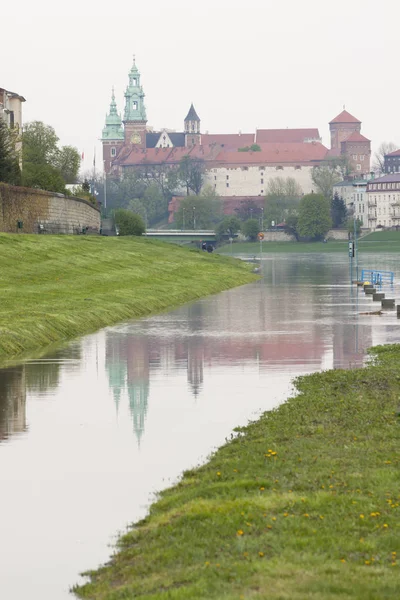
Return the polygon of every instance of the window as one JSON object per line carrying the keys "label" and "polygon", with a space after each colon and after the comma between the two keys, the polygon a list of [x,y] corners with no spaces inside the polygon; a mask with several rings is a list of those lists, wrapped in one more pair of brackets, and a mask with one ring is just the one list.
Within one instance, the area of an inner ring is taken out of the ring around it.
{"label": "window", "polygon": [[227,181],[226,186],[228,188],[229,188],[229,184]]}
{"label": "window", "polygon": [[226,179],[229,180],[229,175],[226,175]]}
{"label": "window", "polygon": [[357,168],[356,166],[357,170],[361,170],[361,165],[359,164],[357,164]]}
{"label": "window", "polygon": [[138,103],[137,101],[133,101],[132,106],[133,110],[137,110],[138,108]]}
{"label": "window", "polygon": [[276,170],[283,170],[283,166],[278,166],[277,165]]}
{"label": "window", "polygon": [[135,86],[137,85],[137,78],[133,78],[132,81],[132,85]]}
{"label": "window", "polygon": [[301,170],[301,166],[297,165],[296,167],[295,165],[295,170]]}
{"label": "window", "polygon": [[261,194],[264,194],[264,190],[261,190]]}
{"label": "window", "polygon": [[217,180],[217,176],[214,176],[214,180],[216,181]]}
{"label": "window", "polygon": [[111,149],[111,157],[115,157],[116,155],[116,149],[117,148],[113,147]]}
{"label": "window", "polygon": [[353,160],[357,160],[358,157],[356,153],[355,156],[353,153]]}
{"label": "window", "polygon": [[261,180],[261,184],[264,184],[264,180],[263,177]]}
{"label": "window", "polygon": [[365,155],[360,155],[359,159],[360,157],[360,161],[364,161],[365,157]]}

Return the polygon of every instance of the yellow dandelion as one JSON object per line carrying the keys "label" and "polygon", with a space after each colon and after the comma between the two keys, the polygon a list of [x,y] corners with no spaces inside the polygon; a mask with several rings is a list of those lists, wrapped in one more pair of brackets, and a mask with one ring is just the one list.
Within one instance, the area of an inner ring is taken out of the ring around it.
{"label": "yellow dandelion", "polygon": [[391,464],[391,462],[392,461],[389,460],[385,461],[384,465],[385,464]]}
{"label": "yellow dandelion", "polygon": [[220,566],[219,562],[218,564],[217,562],[216,567],[219,568]]}
{"label": "yellow dandelion", "polygon": [[364,514],[361,514],[359,515],[360,519],[364,519]]}
{"label": "yellow dandelion", "polygon": [[272,529],[272,525],[267,525],[267,529]]}
{"label": "yellow dandelion", "polygon": [[233,472],[237,473],[238,472],[237,469],[234,469]]}
{"label": "yellow dandelion", "polygon": [[238,530],[237,533],[238,536],[240,536],[244,535],[244,531],[242,530]]}
{"label": "yellow dandelion", "polygon": [[342,563],[346,563],[346,561],[343,557],[341,560]]}
{"label": "yellow dandelion", "polygon": [[217,476],[221,476],[221,473],[219,472],[217,472]]}
{"label": "yellow dandelion", "polygon": [[288,516],[288,513],[284,513],[283,516],[286,517]]}
{"label": "yellow dandelion", "polygon": [[366,560],[365,563],[366,565],[370,565],[372,563],[368,560]]}
{"label": "yellow dandelion", "polygon": [[273,456],[276,456],[277,454],[277,452],[275,451],[273,452],[271,452],[272,457]]}
{"label": "yellow dandelion", "polygon": [[309,517],[309,514],[307,513],[306,512],[303,516],[307,518]]}
{"label": "yellow dandelion", "polygon": [[388,524],[385,523],[383,526],[383,528],[388,528],[389,527]]}
{"label": "yellow dandelion", "polygon": [[260,487],[260,491],[264,491],[266,489],[264,487]]}
{"label": "yellow dandelion", "polygon": [[320,515],[319,517],[322,521],[324,518],[324,516]]}
{"label": "yellow dandelion", "polygon": [[275,521],[276,521],[276,517],[273,517],[272,520]]}
{"label": "yellow dandelion", "polygon": [[210,566],[210,562],[206,561],[208,562],[205,562],[205,566]]}
{"label": "yellow dandelion", "polygon": [[249,553],[248,552],[244,552],[243,555],[244,557],[248,557]]}
{"label": "yellow dandelion", "polygon": [[259,553],[258,553],[260,557],[263,557],[264,555],[264,553],[260,551]]}

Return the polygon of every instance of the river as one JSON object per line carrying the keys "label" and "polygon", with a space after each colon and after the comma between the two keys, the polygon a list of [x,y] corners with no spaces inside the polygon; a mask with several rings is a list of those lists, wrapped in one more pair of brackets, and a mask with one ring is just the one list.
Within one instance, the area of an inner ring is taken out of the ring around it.
{"label": "river", "polygon": [[[350,282],[348,258],[334,254],[286,255],[272,255],[263,261],[263,280],[210,297],[164,314],[107,328],[38,359],[0,371],[0,596],[8,600],[73,600],[68,588],[80,580],[79,573],[107,561],[118,532],[123,532],[127,525],[144,516],[155,492],[175,482],[182,471],[204,461],[210,452],[230,437],[233,428],[282,403],[290,395],[292,377],[324,369],[362,366],[366,348],[381,343],[400,341],[400,324],[394,311],[377,316],[359,314],[381,308]],[[365,268],[380,268],[399,272],[397,255],[361,255]],[[399,287],[390,292],[400,298]]]}

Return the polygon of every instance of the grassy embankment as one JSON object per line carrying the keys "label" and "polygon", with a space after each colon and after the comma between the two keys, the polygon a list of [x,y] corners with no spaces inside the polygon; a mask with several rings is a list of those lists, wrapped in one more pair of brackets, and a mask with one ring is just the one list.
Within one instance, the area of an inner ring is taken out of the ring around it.
{"label": "grassy embankment", "polygon": [[152,506],[148,517],[123,536],[109,565],[91,573],[91,583],[75,590],[79,597],[100,600],[119,600],[131,598],[193,600],[256,598],[272,600],[356,600],[398,599],[400,591],[400,490],[399,411],[400,379],[398,370],[400,346],[377,348],[379,362],[364,369],[349,371],[338,370],[302,377],[297,382],[299,395],[238,432],[238,436],[219,449],[204,466],[186,473],[178,485],[161,493],[158,501]]}
{"label": "grassy embankment", "polygon": [[[319,242],[311,243],[295,242],[289,241],[287,242],[262,242],[263,253],[275,253],[279,252],[286,253],[330,253],[335,252],[342,253],[346,253],[348,248],[348,241],[332,241],[325,243]],[[400,252],[400,231],[383,231],[370,234],[359,240],[358,247],[360,252]],[[258,255],[260,251],[260,246],[259,242],[237,242],[232,245],[233,253],[240,254],[254,254]],[[232,247],[228,244],[218,248],[218,252],[222,254],[229,254]]]}
{"label": "grassy embankment", "polygon": [[49,236],[0,234],[0,288],[1,292],[0,315],[0,362],[14,355],[78,336],[117,322],[154,313],[256,279],[249,271],[249,266],[228,258],[187,250],[175,245],[135,238],[114,238],[87,236]]}

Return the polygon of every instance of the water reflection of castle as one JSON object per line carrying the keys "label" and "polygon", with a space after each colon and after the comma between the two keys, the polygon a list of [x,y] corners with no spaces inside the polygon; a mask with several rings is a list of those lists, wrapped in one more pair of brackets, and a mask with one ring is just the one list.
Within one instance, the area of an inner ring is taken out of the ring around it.
{"label": "water reflection of castle", "polygon": [[[123,333],[108,331],[106,339],[106,364],[117,410],[122,394],[127,394],[135,433],[139,441],[143,437],[151,380],[155,376],[167,377],[172,373],[186,371],[190,395],[195,398],[201,394],[206,369],[224,369],[240,365],[258,369],[261,375],[282,370],[297,372],[362,365],[363,351],[373,343],[370,323],[364,323],[361,329],[356,321],[349,323],[340,304],[347,301],[347,290],[342,297],[334,284],[344,280],[341,272],[323,265],[313,265],[314,272],[310,274],[310,262],[293,264],[293,260],[286,265],[281,263],[274,274],[272,264],[266,264],[267,281],[257,286],[250,286],[184,307],[175,312],[134,323]],[[355,305],[348,309],[352,315],[358,309]],[[287,281],[292,281],[294,285],[287,285]]]}

